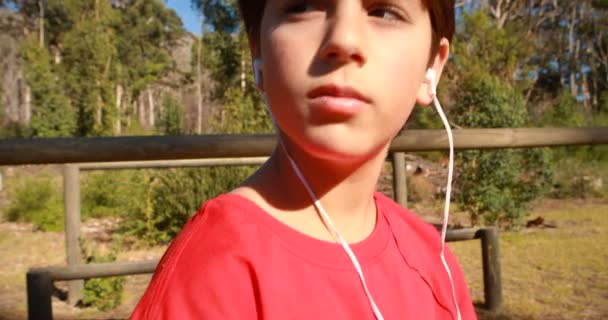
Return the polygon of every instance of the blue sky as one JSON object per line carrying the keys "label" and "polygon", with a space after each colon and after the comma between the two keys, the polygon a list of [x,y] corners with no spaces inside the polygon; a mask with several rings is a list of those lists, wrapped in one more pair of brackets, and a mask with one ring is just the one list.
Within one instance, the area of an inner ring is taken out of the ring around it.
{"label": "blue sky", "polygon": [[165,4],[167,7],[175,10],[181,19],[186,30],[194,34],[198,35],[200,34],[199,19],[198,12],[192,8],[190,0],[166,0]]}

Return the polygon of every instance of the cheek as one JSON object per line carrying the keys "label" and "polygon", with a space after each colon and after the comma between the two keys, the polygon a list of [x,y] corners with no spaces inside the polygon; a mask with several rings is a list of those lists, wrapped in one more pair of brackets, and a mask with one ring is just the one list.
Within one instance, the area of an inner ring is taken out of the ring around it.
{"label": "cheek", "polygon": [[390,95],[392,102],[401,107],[412,107],[415,103],[418,92],[422,84],[426,70],[417,60],[410,56],[409,58],[398,58],[391,61],[386,60],[386,71],[383,82],[388,90],[384,91]]}

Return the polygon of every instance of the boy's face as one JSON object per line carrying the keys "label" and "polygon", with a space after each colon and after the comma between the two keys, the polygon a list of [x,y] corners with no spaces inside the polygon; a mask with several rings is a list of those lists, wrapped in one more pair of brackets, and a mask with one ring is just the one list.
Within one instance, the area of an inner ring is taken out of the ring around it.
{"label": "boy's face", "polygon": [[[428,64],[431,45],[431,26],[428,12],[419,0],[268,0],[262,20],[259,43],[254,44],[263,63],[261,88],[266,94],[277,123],[289,144],[295,144],[306,152],[325,159],[358,161],[378,152],[395,136],[409,116],[417,99],[424,104],[430,102],[424,78]],[[433,66],[439,74],[447,56],[447,40],[443,45],[444,57],[434,59]]]}

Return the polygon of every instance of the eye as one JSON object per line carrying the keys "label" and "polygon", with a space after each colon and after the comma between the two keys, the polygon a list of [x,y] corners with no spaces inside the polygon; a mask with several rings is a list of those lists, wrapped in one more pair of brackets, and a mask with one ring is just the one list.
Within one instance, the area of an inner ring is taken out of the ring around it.
{"label": "eye", "polygon": [[407,21],[405,14],[401,12],[401,10],[393,6],[389,5],[377,5],[368,9],[368,16],[375,17],[386,20],[401,21]]}
{"label": "eye", "polygon": [[283,10],[285,14],[290,15],[298,15],[308,13],[314,11],[318,9],[318,7],[308,1],[303,1],[299,2],[294,2],[290,4],[287,5],[284,10]]}

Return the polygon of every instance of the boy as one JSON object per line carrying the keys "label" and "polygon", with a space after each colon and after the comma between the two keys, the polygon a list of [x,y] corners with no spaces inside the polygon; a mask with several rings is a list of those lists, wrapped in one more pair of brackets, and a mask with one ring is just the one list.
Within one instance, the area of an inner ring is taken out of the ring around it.
{"label": "boy", "polygon": [[280,143],[268,161],[251,177],[235,190],[208,201],[188,223],[164,255],[147,290],[133,314],[135,319],[476,319],[462,273],[454,256],[447,250],[445,258],[450,270],[444,269],[440,258],[441,240],[435,229],[374,190],[391,140],[403,126],[415,103],[430,104],[433,100],[430,87],[435,85],[424,78],[429,68],[439,75],[448,57],[450,40],[454,27],[453,0],[426,1],[414,0],[239,0],[240,7],[248,33],[259,88],[269,105]]}

